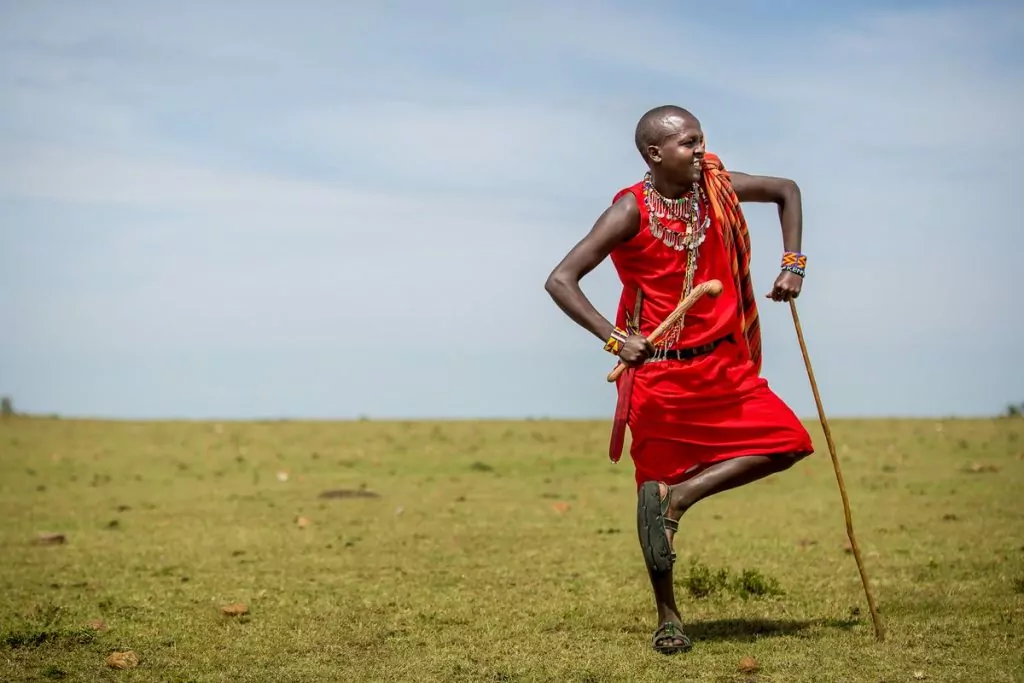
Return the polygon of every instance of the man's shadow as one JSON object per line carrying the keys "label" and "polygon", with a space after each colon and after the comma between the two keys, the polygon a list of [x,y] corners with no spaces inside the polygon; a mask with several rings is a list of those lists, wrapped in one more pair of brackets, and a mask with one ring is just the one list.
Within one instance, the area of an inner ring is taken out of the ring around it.
{"label": "man's shadow", "polygon": [[794,635],[813,627],[824,627],[848,631],[863,621],[855,618],[845,619],[830,619],[799,620],[751,619],[728,619],[686,622],[683,629],[693,641],[726,641],[749,642],[762,638]]}

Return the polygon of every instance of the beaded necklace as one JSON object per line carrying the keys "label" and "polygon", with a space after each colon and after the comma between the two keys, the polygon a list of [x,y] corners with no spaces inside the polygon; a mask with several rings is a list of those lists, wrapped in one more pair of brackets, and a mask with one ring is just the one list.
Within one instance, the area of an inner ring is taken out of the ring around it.
{"label": "beaded necklace", "polygon": [[[644,200],[649,216],[649,229],[652,236],[669,248],[677,251],[688,250],[683,290],[680,300],[684,299],[692,291],[698,250],[705,240],[710,221],[707,209],[707,198],[699,183],[695,182],[690,192],[678,199],[666,198],[654,187],[651,174],[647,172],[644,177],[643,188]],[[673,346],[678,340],[683,324],[682,317],[654,344],[657,349],[663,351]],[[666,228],[662,223],[662,219],[678,220],[686,226],[684,233]]]}
{"label": "beaded necklace", "polygon": [[[678,199],[665,198],[653,185],[651,174],[646,172],[643,187],[644,199],[650,215],[650,229],[652,236],[661,241],[668,247],[680,251],[688,248],[692,253],[703,243],[710,220],[705,209],[703,221],[700,221],[700,209],[706,202],[706,196],[699,183],[695,182],[690,192]],[[681,221],[687,226],[684,233],[665,228],[658,219],[669,219]]]}

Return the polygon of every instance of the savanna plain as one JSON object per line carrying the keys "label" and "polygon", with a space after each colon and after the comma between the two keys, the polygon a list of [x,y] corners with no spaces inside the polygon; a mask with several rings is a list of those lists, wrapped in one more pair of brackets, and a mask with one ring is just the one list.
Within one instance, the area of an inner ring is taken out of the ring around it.
{"label": "savanna plain", "polygon": [[683,518],[677,539],[676,592],[694,648],[671,657],[652,651],[653,601],[636,537],[635,486],[628,454],[617,465],[607,461],[607,422],[111,422],[15,416],[0,421],[0,681],[304,682],[323,681],[657,681],[773,682],[1024,681],[1024,418],[917,420],[832,420],[831,426],[851,502],[856,536],[887,632],[877,643],[857,566],[848,546],[841,497],[819,422],[807,420],[819,452],[787,472],[702,502]]}

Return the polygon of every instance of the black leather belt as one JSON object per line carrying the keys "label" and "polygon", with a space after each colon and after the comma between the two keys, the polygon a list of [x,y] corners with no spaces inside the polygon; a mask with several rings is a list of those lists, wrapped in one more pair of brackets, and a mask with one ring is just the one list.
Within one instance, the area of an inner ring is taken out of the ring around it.
{"label": "black leather belt", "polygon": [[729,334],[706,344],[700,346],[662,351],[656,351],[654,355],[644,362],[647,363],[669,360],[688,360],[711,352],[724,342],[728,341],[733,342],[733,335]]}

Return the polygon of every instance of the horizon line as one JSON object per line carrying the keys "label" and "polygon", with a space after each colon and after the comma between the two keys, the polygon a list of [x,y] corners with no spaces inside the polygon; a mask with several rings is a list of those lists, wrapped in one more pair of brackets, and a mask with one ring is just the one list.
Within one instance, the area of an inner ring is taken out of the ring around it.
{"label": "horizon line", "polygon": [[[463,416],[459,417],[427,416],[388,416],[376,417],[365,415],[350,417],[272,416],[228,417],[202,417],[164,416],[137,417],[50,413],[42,412],[16,412],[2,419],[14,419],[86,422],[131,423],[193,423],[198,424],[292,423],[336,423],[340,424],[361,423],[395,424],[408,423],[476,423],[497,422],[504,423],[527,422],[612,423],[613,416],[528,416]],[[1005,419],[1018,416],[1004,411],[1000,413],[969,413],[860,415],[854,414],[825,415],[828,422],[900,421],[909,422]],[[821,422],[820,417],[816,414],[797,417],[802,422]]]}

